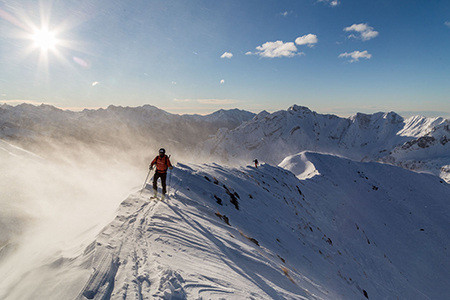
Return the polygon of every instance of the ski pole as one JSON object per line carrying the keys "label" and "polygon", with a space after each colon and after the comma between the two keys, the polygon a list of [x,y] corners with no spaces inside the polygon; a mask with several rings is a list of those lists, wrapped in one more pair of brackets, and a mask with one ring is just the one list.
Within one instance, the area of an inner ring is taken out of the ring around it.
{"label": "ski pole", "polygon": [[[169,194],[169,190],[171,185],[171,178],[172,172],[170,169],[169,176],[169,186],[167,188],[167,194]],[[170,156],[169,154],[169,160],[170,158],[171,154]]]}
{"label": "ski pole", "polygon": [[150,168],[149,171],[145,180],[142,188],[140,192],[140,196],[141,196],[143,189],[144,189],[147,182],[149,176],[152,170]]}
{"label": "ski pole", "polygon": [[171,185],[171,180],[172,170],[170,170],[169,175],[169,184],[167,190],[167,195],[169,193],[169,189]]}

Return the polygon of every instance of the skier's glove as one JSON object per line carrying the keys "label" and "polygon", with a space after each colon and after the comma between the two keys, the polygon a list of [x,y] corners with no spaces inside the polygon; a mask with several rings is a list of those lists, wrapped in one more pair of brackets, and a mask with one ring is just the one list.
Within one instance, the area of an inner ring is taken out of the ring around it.
{"label": "skier's glove", "polygon": [[149,167],[149,170],[153,170],[153,166],[151,164]]}
{"label": "skier's glove", "polygon": [[174,167],[170,166],[169,169],[172,170],[173,168]]}

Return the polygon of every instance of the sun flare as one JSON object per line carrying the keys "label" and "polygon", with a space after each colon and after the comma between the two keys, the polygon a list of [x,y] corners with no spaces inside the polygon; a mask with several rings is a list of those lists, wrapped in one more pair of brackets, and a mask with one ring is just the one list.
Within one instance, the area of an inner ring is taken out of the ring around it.
{"label": "sun flare", "polygon": [[53,49],[57,43],[54,33],[50,32],[45,29],[41,29],[43,30],[37,30],[33,36],[33,39],[35,43],[35,46],[41,49],[42,50]]}

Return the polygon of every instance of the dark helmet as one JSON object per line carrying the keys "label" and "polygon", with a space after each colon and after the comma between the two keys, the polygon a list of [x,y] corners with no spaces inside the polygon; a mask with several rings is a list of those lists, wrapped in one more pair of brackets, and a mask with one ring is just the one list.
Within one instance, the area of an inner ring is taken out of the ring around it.
{"label": "dark helmet", "polygon": [[159,151],[160,154],[164,155],[165,153],[165,149],[163,148],[162,147]]}

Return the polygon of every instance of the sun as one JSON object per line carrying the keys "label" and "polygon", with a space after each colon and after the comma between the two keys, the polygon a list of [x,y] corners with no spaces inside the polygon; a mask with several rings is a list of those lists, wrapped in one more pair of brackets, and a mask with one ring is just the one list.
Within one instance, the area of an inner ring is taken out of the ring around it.
{"label": "sun", "polygon": [[[60,23],[51,23],[51,7],[52,1],[35,1],[39,2],[40,14],[39,23],[36,23],[36,18],[31,19],[28,16],[29,11],[22,11],[18,9],[15,14],[4,11],[0,6],[0,23],[5,21],[10,22],[14,29],[7,32],[7,36],[27,42],[19,53],[23,58],[30,57],[37,60],[37,70],[44,70],[48,74],[50,69],[50,65],[56,62],[71,66],[72,60],[69,60],[70,50],[78,51],[81,43],[77,41],[67,39],[66,32],[78,24],[73,23],[66,20]],[[4,34],[0,32],[0,42]],[[32,16],[36,17],[37,12]]]}
{"label": "sun", "polygon": [[44,51],[48,50],[49,49],[54,49],[56,44],[57,44],[57,39],[55,38],[55,34],[52,32],[50,32],[46,29],[42,29],[40,30],[36,30],[33,36],[33,39],[35,43],[35,47],[39,48]]}

